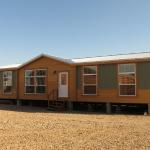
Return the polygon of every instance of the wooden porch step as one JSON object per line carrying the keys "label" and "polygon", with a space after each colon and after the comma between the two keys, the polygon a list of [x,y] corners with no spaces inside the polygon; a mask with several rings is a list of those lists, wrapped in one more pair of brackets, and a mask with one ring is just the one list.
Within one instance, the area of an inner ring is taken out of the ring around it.
{"label": "wooden porch step", "polygon": [[49,110],[58,111],[64,111],[66,107],[66,105],[64,101],[49,101],[48,108]]}
{"label": "wooden porch step", "polygon": [[58,111],[65,110],[66,106],[66,102],[59,99],[58,94],[58,89],[54,89],[49,93],[48,97],[49,101],[48,99],[48,108],[49,110],[53,110]]}

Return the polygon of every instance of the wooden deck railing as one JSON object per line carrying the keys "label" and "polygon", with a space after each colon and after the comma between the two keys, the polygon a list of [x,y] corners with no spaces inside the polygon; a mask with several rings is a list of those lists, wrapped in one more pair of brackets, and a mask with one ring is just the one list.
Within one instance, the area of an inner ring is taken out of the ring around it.
{"label": "wooden deck railing", "polygon": [[53,89],[48,95],[48,108],[50,106],[52,102],[54,102],[58,100],[58,90],[57,89]]}
{"label": "wooden deck railing", "polygon": [[51,101],[57,101],[58,99],[58,89],[54,89],[49,93],[48,98],[48,100]]}
{"label": "wooden deck railing", "polygon": [[61,101],[58,97],[58,89],[54,89],[49,93],[48,98],[48,109],[51,110],[61,110],[61,111],[66,109],[65,101]]}

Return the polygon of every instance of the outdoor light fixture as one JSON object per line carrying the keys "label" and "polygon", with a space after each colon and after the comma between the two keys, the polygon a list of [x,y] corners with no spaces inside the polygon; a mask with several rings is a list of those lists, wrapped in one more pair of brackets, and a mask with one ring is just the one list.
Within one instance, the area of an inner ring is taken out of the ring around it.
{"label": "outdoor light fixture", "polygon": [[57,73],[56,70],[52,73],[55,74]]}

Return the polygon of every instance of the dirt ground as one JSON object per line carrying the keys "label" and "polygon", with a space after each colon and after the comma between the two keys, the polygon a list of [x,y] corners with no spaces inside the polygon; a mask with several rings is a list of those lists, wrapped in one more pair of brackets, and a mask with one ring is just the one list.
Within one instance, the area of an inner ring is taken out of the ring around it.
{"label": "dirt ground", "polygon": [[3,150],[7,149],[16,150],[40,150],[59,149],[76,150],[80,149],[82,150],[86,149],[95,150],[99,149],[124,150],[136,149],[140,150],[145,149],[150,149],[150,116],[116,115],[88,114],[70,113],[56,113],[47,111],[41,108],[23,107],[16,109],[15,106],[0,106],[0,149]]}

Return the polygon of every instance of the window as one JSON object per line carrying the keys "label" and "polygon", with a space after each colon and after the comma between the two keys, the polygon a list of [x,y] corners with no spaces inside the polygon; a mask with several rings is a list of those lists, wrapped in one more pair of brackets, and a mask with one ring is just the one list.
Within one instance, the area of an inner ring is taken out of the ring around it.
{"label": "window", "polygon": [[67,74],[61,74],[61,85],[67,85]]}
{"label": "window", "polygon": [[96,95],[97,91],[97,66],[84,66],[83,69],[83,94],[86,95]]}
{"label": "window", "polygon": [[136,94],[136,65],[134,64],[120,64],[119,67],[119,95],[122,96],[135,96]]}
{"label": "window", "polygon": [[10,94],[12,91],[12,71],[4,71],[3,74],[3,90],[5,94]]}
{"label": "window", "polygon": [[28,94],[41,94],[46,92],[46,81],[47,73],[46,69],[38,69],[34,70],[26,70],[25,73],[25,92]]}

